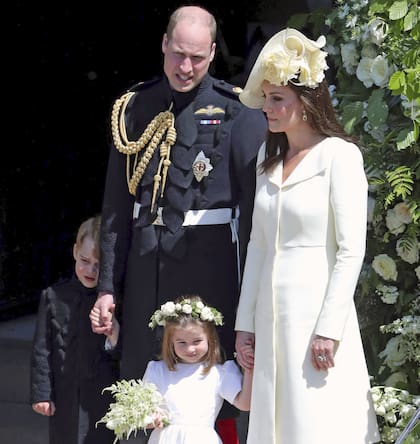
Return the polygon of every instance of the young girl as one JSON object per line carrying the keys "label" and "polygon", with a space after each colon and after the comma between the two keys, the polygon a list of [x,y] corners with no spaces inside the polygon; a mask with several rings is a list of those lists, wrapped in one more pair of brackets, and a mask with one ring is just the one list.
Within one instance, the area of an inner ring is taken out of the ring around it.
{"label": "young girl", "polygon": [[[155,427],[148,440],[148,444],[221,444],[222,442],[214,427],[216,418],[225,399],[239,409],[245,411],[249,411],[252,379],[252,369],[244,369],[243,374],[233,360],[223,361],[216,325],[222,325],[222,315],[214,308],[208,306],[197,296],[177,298],[177,300],[166,303],[152,315],[149,326],[153,328],[160,326],[164,326],[161,351],[161,361],[149,361],[142,382],[155,384],[158,390],[164,397],[169,414],[170,425],[164,427],[158,417],[151,427]],[[251,346],[244,345],[242,352],[250,356],[251,362],[253,354]],[[99,311],[91,311],[91,322],[99,322]]]}
{"label": "young girl", "polygon": [[117,368],[118,362],[112,353],[104,352],[104,338],[92,332],[88,315],[96,299],[97,293],[96,288],[98,276],[98,243],[100,224],[100,215],[84,221],[79,228],[73,250],[73,255],[75,262],[75,276],[56,283],[43,291],[41,297],[33,346],[31,364],[31,399],[32,407],[35,412],[49,417],[49,444],[112,444],[114,434],[101,423],[96,429],[95,424],[103,415],[112,399],[108,393],[101,395],[103,388],[113,383],[118,377]]}

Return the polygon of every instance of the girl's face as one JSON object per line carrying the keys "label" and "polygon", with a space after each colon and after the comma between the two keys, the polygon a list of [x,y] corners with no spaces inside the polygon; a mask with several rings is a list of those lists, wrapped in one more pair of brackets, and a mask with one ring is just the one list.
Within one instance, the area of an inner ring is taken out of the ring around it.
{"label": "girl's face", "polygon": [[181,362],[188,363],[196,363],[205,360],[208,350],[208,337],[204,330],[201,326],[194,324],[190,324],[184,328],[177,328],[174,330],[172,340],[175,353]]}
{"label": "girl's face", "polygon": [[98,280],[98,274],[99,262],[95,254],[94,241],[87,235],[78,249],[75,243],[73,250],[73,256],[75,260],[75,272],[77,277],[84,286],[88,288],[93,288],[97,286]]}
{"label": "girl's face", "polygon": [[267,117],[268,125],[270,131],[275,133],[280,132],[289,132],[297,129],[304,124],[302,117],[303,113],[303,106],[297,94],[288,86],[277,86],[272,84],[267,81],[264,81],[262,87],[265,98],[264,106],[262,108]]}

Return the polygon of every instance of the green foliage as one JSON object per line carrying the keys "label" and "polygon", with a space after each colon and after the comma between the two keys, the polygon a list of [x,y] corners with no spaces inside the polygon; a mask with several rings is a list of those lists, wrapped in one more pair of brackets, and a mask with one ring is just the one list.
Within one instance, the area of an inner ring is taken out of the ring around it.
{"label": "green foliage", "polygon": [[[382,416],[385,397],[378,399],[377,411],[382,443],[394,442],[408,418],[402,414],[418,402],[420,391],[420,272],[419,257],[420,223],[420,150],[419,142],[420,108],[420,10],[417,0],[337,0],[332,11],[318,11],[299,17],[299,29],[311,29],[316,38],[322,29],[327,39],[328,62],[335,74],[333,100],[339,117],[346,131],[359,136],[360,146],[364,156],[366,173],[369,181],[369,214],[366,255],[357,290],[356,299],[368,365],[375,387],[384,387],[383,393],[402,389],[398,411]],[[420,433],[418,428],[404,442],[415,442]]]}

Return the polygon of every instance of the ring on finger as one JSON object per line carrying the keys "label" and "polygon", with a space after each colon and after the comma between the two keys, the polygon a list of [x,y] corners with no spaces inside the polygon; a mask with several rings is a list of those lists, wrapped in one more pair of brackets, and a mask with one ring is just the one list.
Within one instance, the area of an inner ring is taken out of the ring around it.
{"label": "ring on finger", "polygon": [[327,359],[328,358],[324,355],[318,355],[317,358],[320,362],[325,362]]}

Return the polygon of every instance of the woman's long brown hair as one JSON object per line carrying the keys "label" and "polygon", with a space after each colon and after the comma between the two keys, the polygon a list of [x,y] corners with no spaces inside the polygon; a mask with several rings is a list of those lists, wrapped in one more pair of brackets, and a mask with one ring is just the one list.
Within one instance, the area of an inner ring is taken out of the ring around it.
{"label": "woman's long brown hair", "polygon": [[[307,122],[321,135],[328,137],[338,137],[354,143],[358,140],[353,136],[346,133],[337,118],[336,113],[332,104],[326,79],[318,87],[313,89],[308,87],[297,86],[289,83],[289,87],[297,94],[302,103],[307,116]],[[266,152],[264,161],[259,166],[260,172],[266,172],[275,167],[278,163],[284,159],[289,147],[288,141],[285,132],[273,133],[268,130],[266,138]]]}

